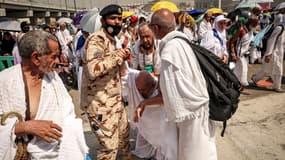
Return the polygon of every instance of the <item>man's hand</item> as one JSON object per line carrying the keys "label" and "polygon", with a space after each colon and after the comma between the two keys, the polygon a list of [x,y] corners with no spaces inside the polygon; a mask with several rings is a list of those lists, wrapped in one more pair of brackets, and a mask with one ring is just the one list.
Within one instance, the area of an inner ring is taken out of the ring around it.
{"label": "man's hand", "polygon": [[138,122],[141,117],[143,113],[145,108],[145,104],[143,102],[145,101],[142,101],[137,107],[135,112],[134,121],[137,122]]}
{"label": "man's hand", "polygon": [[269,55],[265,56],[265,59],[264,59],[266,63],[269,63],[271,59],[271,55]]}
{"label": "man's hand", "polygon": [[28,134],[36,136],[45,141],[49,143],[53,142],[52,141],[52,139],[59,140],[62,136],[61,131],[62,133],[62,128],[56,124],[51,121],[45,120],[28,120],[30,121],[20,122],[18,123],[15,128],[15,134],[18,135],[24,134]]}
{"label": "man's hand", "polygon": [[162,95],[159,90],[159,93],[155,96],[144,100],[140,102],[140,103],[137,107],[135,112],[134,119],[135,122],[138,122],[142,115],[146,106],[149,107],[151,107],[157,105],[163,104],[163,100]]}
{"label": "man's hand", "polygon": [[131,54],[130,49],[126,48],[127,49],[119,49],[117,53],[119,57],[120,56],[123,60],[127,60],[129,58],[130,54]]}
{"label": "man's hand", "polygon": [[222,60],[224,63],[227,63],[227,56],[225,55],[223,55]]}

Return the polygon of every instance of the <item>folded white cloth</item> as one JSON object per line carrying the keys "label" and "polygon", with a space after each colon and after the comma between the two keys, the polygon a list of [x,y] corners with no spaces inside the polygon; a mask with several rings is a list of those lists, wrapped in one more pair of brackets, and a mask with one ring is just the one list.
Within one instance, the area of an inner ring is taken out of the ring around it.
{"label": "folded white cloth", "polygon": [[61,142],[60,146],[59,155],[58,159],[61,160],[65,159],[68,160],[75,159],[77,160],[84,159],[85,156],[88,151],[88,148],[85,142],[84,136],[83,133],[82,120],[78,118],[69,117],[65,119],[63,123],[63,137],[61,138]]}

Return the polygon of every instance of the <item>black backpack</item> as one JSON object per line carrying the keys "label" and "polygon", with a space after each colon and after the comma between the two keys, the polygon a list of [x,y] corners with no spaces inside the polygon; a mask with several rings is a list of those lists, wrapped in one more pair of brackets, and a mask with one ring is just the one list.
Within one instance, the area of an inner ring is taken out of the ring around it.
{"label": "black backpack", "polygon": [[[262,39],[262,44],[261,51],[262,53],[266,52],[268,41],[268,40],[271,36],[272,33],[277,26],[275,28],[274,25],[272,25],[268,31],[267,31]],[[277,39],[278,39],[283,32],[284,28],[284,26],[282,25],[277,25],[280,26],[282,28],[281,32],[278,34]],[[276,46],[276,43],[275,44]]]}
{"label": "black backpack", "polygon": [[210,119],[217,121],[223,121],[223,129],[221,135],[223,138],[226,126],[226,121],[231,118],[236,111],[238,107],[239,100],[240,94],[240,90],[242,89],[241,85],[239,81],[235,75],[230,69],[227,64],[223,63],[221,59],[210,51],[200,46],[190,42],[188,39],[181,37],[174,37],[179,38],[184,40],[188,42],[196,56],[205,79],[207,84],[207,88],[210,99],[209,105],[210,115]]}

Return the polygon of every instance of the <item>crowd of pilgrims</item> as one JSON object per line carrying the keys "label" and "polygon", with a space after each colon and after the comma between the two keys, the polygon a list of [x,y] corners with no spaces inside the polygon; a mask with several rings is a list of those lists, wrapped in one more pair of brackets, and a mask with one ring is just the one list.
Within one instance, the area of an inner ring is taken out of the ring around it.
{"label": "crowd of pilgrims", "polygon": [[[238,15],[227,18],[223,13],[215,14],[205,12],[201,17],[193,17],[187,12],[180,12],[175,14],[177,26],[177,30],[182,32],[194,43],[199,44],[209,50],[214,54],[221,58],[223,62],[229,65],[244,87],[249,86],[248,77],[248,64],[263,63],[262,59],[266,51],[263,49],[265,44],[261,43],[255,44],[256,35],[269,25],[277,26],[279,23],[284,25],[283,9],[275,13],[265,12],[258,8],[254,8],[243,15]],[[6,31],[1,34],[1,56],[14,56],[14,63],[16,64],[21,62],[17,45],[17,41],[19,41],[23,34],[31,30],[42,29],[55,35],[59,41],[61,54],[60,59],[60,63],[57,68],[58,72],[67,88],[80,88],[82,68],[82,60],[84,44],[87,37],[91,34],[81,29],[72,27],[70,23],[62,22],[56,26],[52,25],[32,26],[26,22],[21,22],[21,33],[13,33]],[[132,15],[124,19],[121,31],[115,39],[121,44],[123,48],[130,48],[132,52],[132,56],[128,60],[127,66],[122,67],[122,78],[127,67],[139,70],[147,70],[155,76],[159,75],[160,60],[159,57],[159,41],[155,39],[153,33],[148,33],[152,30],[139,29],[148,24],[148,16],[140,16]],[[281,85],[272,89],[282,92]],[[254,80],[253,74],[252,79],[255,84],[259,79]],[[271,76],[270,81],[273,81]]]}
{"label": "crowd of pilgrims", "polygon": [[[281,84],[283,71],[284,47],[285,40],[284,39],[285,10],[284,8],[274,13],[267,12],[263,12],[258,8],[254,8],[243,15],[227,16],[222,13],[216,14],[206,12],[199,17],[193,17],[187,12],[180,12],[175,14],[176,22],[176,30],[185,34],[190,41],[199,45],[207,49],[220,58],[222,62],[229,66],[239,80],[244,89],[241,93],[249,94],[245,89],[251,84],[255,85],[269,73],[273,91],[280,93],[284,91]],[[87,39],[91,34],[79,28],[73,28],[68,22],[62,22],[56,25],[43,25],[39,27],[33,27],[26,22],[21,22],[21,32],[16,34],[8,32],[1,33],[1,56],[14,56],[14,64],[21,63],[21,59],[17,45],[23,35],[32,30],[40,29],[53,34],[58,40],[60,51],[59,63],[56,69],[67,89],[75,88],[80,92],[82,77],[82,67],[85,63],[83,59]],[[133,15],[123,19],[123,23],[119,34],[114,37],[116,44],[116,48],[130,48],[131,55],[120,68],[120,73],[122,85],[122,95],[125,107],[130,102],[128,98],[129,86],[134,85],[130,88],[139,88],[136,83],[128,84],[128,73],[132,70],[144,70],[152,74],[151,78],[143,71],[141,75],[141,81],[154,78],[156,80],[153,87],[157,87],[157,81],[159,78],[161,64],[159,51],[160,49],[160,40],[156,39],[153,33],[147,16],[139,16]],[[144,144],[142,138],[138,134],[135,154],[139,155],[145,151],[141,148]],[[259,71],[252,75],[248,75],[248,64],[262,64]],[[272,25],[272,34],[267,41],[262,41],[263,37],[259,34]],[[251,77],[252,83],[249,83],[248,77]],[[154,134],[159,132],[154,131],[147,134]],[[158,135],[151,137],[160,137]],[[151,140],[156,142],[156,139]]]}

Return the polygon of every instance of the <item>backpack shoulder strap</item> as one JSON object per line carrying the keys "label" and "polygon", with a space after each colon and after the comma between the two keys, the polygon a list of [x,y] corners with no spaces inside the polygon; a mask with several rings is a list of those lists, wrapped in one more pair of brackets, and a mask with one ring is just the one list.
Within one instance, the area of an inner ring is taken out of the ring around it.
{"label": "backpack shoulder strap", "polygon": [[[209,83],[214,84],[213,82],[211,83],[212,80],[209,79],[215,79],[212,77],[214,76],[210,74],[211,70],[207,65],[209,64],[217,66],[217,65],[226,66],[220,59],[220,58],[213,54],[209,54],[210,51],[198,45],[191,43],[192,42],[188,39],[184,37],[177,36],[173,38],[179,38],[185,41],[190,45],[193,50],[194,54],[195,54],[201,68],[201,70],[204,76],[207,85],[207,89],[209,93],[209,89],[208,87],[211,86]],[[231,76],[227,77],[234,83],[235,88],[238,88],[239,84],[240,84],[238,80],[235,76]],[[223,138],[227,124],[227,120],[224,120],[223,123],[223,128],[221,132],[221,135]],[[226,73],[231,69],[226,69],[228,70],[224,70],[225,74]],[[211,111],[211,106],[209,103],[209,108]],[[208,53],[203,53],[206,52]],[[213,63],[214,62],[216,63]]]}

